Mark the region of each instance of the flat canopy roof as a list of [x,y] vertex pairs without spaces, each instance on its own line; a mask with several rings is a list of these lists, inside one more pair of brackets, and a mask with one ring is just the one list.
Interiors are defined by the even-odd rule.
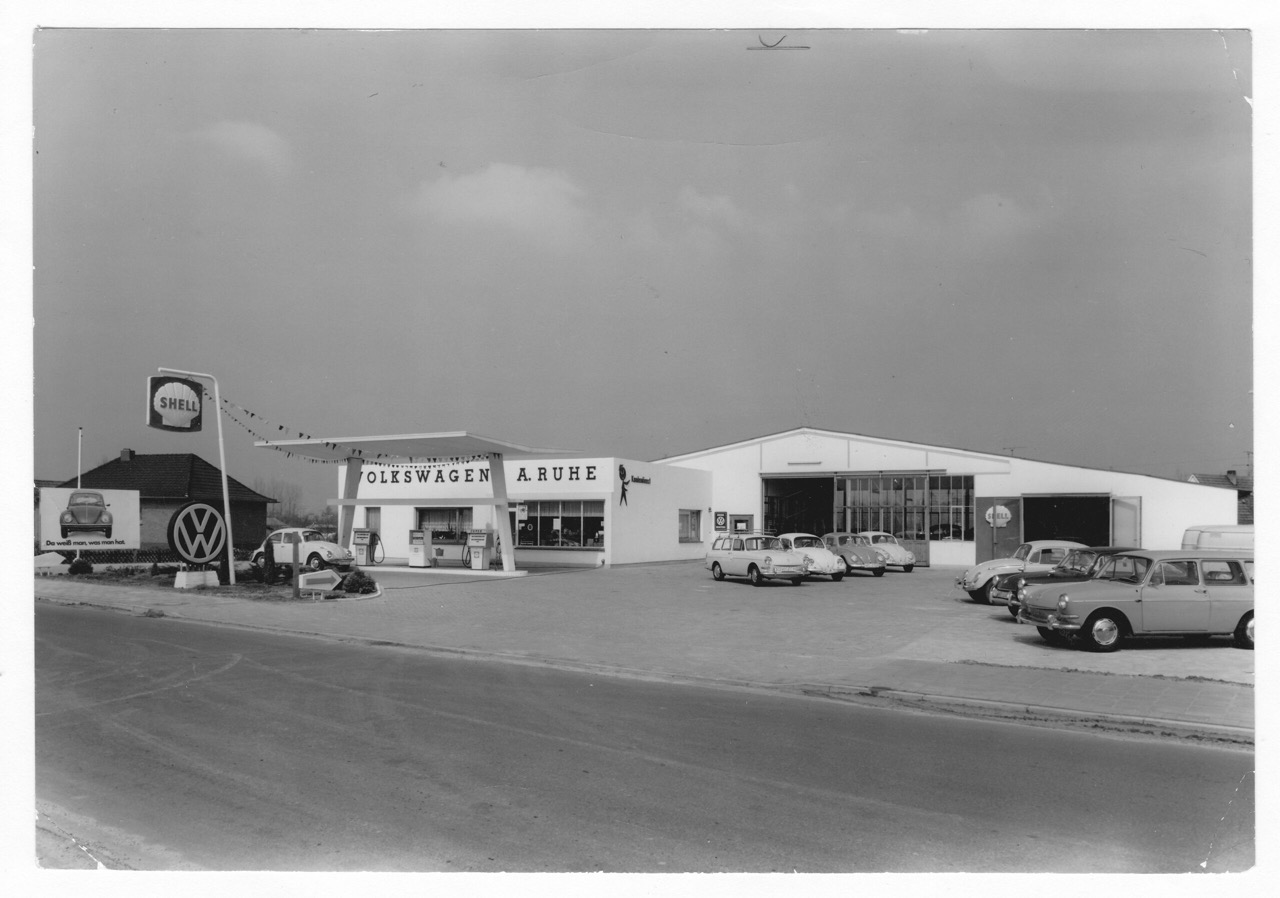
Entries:
[[577,450],[533,448],[465,432],[317,438],[290,440],[258,440],[254,446],[282,450],[305,457],[326,461],[341,461],[352,458],[368,461],[406,462],[411,461],[446,461],[450,459],[464,459],[485,455],[500,454],[506,458],[531,458],[579,454]]

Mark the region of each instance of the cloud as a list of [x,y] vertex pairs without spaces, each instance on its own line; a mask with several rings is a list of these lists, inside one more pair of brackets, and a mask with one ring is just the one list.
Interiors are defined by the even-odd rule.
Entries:
[[226,155],[260,167],[273,174],[283,174],[288,172],[292,165],[291,151],[286,141],[272,129],[252,122],[236,121],[221,121],[199,130],[193,135],[198,139],[215,147]]
[[680,209],[690,215],[706,222],[724,225],[735,231],[745,230],[748,222],[745,215],[729,197],[722,195],[708,196],[700,193],[694,188],[686,185],[680,190],[677,200]]
[[534,241],[562,249],[578,245],[590,234],[588,212],[580,205],[585,192],[565,173],[549,169],[531,168],[495,162],[482,171],[471,174],[455,175],[447,172],[436,181],[423,185],[412,204],[416,211],[441,224],[489,225],[516,232]]

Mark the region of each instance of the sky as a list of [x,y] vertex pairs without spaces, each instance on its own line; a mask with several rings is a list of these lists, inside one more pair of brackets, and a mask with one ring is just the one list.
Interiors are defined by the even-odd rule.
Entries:
[[212,374],[236,418],[223,417],[228,473],[245,483],[295,482],[315,509],[336,493],[337,470],[253,446],[254,439],[468,431],[524,445],[649,460],[805,426],[1161,476],[1249,471],[1253,460],[1253,41],[1247,29],[1117,30],[778,28],[303,30],[294,28],[148,29],[63,27],[35,30],[32,41],[33,476],[64,480],[132,449],[141,453],[195,452],[218,463],[212,415],[197,437],[144,426],[145,382],[160,366]]

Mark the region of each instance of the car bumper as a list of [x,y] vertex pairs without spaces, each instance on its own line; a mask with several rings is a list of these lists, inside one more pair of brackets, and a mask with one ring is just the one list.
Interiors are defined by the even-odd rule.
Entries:
[[857,570],[860,571],[871,571],[884,570],[886,566],[884,564],[858,563],[847,563],[847,569],[851,571]]
[[989,598],[993,604],[1013,605],[1017,603],[1016,595],[1013,591],[997,588],[993,588],[990,592]]
[[767,570],[761,569],[761,575],[768,579],[792,579],[806,576],[811,572],[800,566],[780,566],[776,565]]
[[1030,608],[1024,605],[1019,610],[1017,619],[1019,623],[1061,631],[1071,632],[1078,631],[1081,627],[1079,620],[1063,620],[1054,610]]

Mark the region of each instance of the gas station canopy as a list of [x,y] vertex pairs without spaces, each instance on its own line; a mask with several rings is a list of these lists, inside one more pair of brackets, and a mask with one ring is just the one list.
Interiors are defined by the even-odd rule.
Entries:
[[330,462],[351,459],[373,462],[423,462],[470,458],[487,455],[499,455],[505,458],[533,458],[580,454],[575,450],[533,448],[465,432],[446,432],[421,434],[319,438],[289,440],[258,440],[255,446],[281,450],[304,457]]

